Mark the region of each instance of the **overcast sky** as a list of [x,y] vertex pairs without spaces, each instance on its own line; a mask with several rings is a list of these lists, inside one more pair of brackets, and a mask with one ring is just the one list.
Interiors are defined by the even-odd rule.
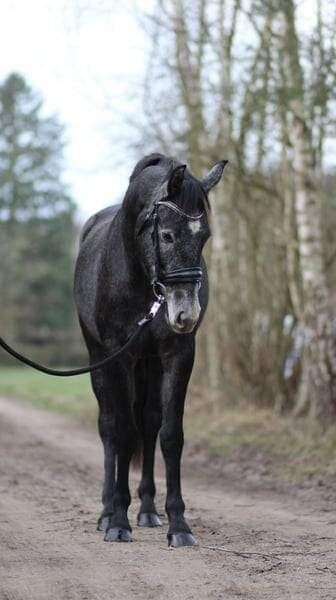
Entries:
[[[111,11],[113,0],[85,2],[78,0],[0,0],[0,81],[13,70],[23,74],[29,83],[41,93],[48,113],[57,113],[66,127],[67,146],[66,157],[67,168],[66,175],[73,196],[80,208],[83,217],[119,199],[125,190],[134,160],[130,155],[122,156],[117,144],[120,114],[132,110],[130,103],[135,102],[136,86],[134,82],[141,77],[144,66],[146,38],[134,15],[131,1],[115,3],[115,9]],[[141,0],[138,4],[145,10],[150,8],[152,0]],[[95,11],[81,8],[90,4],[95,6]]]
[[[68,144],[66,154],[66,179],[83,218],[99,209],[120,199],[126,189],[129,175],[135,158],[120,146],[120,128],[125,126],[121,115],[135,112],[141,91],[135,82],[143,75],[147,38],[136,17],[135,2],[141,10],[149,11],[154,0],[0,0],[0,81],[12,71],[18,71],[25,76],[28,82],[42,94],[47,112],[56,112],[66,127]],[[301,28],[309,28],[314,7],[314,0],[301,0],[299,4],[298,23]]]

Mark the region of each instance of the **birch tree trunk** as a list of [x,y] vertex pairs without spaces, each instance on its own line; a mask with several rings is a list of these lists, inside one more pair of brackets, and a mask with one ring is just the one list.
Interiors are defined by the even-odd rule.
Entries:
[[303,72],[300,62],[298,37],[296,29],[293,0],[282,0],[281,7],[282,34],[281,51],[283,59],[286,65],[289,118],[288,136],[292,147],[294,179],[294,203],[297,227],[300,273],[302,282],[303,306],[301,313],[297,315],[305,330],[305,340],[302,359],[302,379],[296,406],[296,414],[309,412],[312,416],[322,421],[327,421],[336,417],[336,363],[335,320],[330,307],[322,240],[320,200],[314,181],[314,157],[311,136],[305,113]]

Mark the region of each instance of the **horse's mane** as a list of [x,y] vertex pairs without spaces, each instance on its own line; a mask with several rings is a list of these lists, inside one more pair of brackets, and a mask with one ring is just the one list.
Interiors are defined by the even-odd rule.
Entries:
[[159,164],[168,160],[165,156],[159,153],[153,153],[146,156],[140,160],[139,160],[134,169],[130,177],[130,183],[146,168],[150,166],[155,166]]

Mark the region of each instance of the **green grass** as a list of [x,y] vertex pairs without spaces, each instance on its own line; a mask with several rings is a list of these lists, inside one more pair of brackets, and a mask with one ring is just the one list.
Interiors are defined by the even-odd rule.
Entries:
[[[239,464],[249,460],[259,460],[264,461],[271,473],[277,477],[298,481],[308,477],[316,476],[336,478],[336,427],[331,427],[326,431],[306,420],[278,416],[272,410],[258,409],[251,407],[224,408],[220,411],[213,412],[196,390],[191,390],[188,400],[185,422],[185,437],[190,449],[205,451],[209,457],[218,457],[224,460],[234,460]],[[85,375],[72,378],[63,378],[47,376],[25,367],[0,367],[0,395],[28,402],[37,407],[64,414],[90,425],[95,425],[97,416],[97,403],[90,386],[89,376]]]
[[95,423],[97,412],[97,402],[91,390],[89,376],[85,375],[67,378],[49,376],[25,367],[0,367],[0,395],[16,398],[20,400],[27,401],[37,407],[68,415],[82,421],[90,423]]

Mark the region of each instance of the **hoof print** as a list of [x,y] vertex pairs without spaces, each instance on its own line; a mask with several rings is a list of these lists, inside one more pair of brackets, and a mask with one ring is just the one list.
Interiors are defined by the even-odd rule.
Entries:
[[151,528],[154,527],[158,527],[162,525],[160,520],[157,514],[155,513],[151,513],[147,512],[149,513],[139,513],[138,518],[138,526],[141,527],[147,527]]
[[108,529],[107,529],[105,534],[104,541],[109,542],[132,542],[131,532],[129,531],[130,530],[113,527]]
[[172,534],[168,534],[168,546],[174,548],[188,546],[193,546],[197,545],[197,541],[191,533],[182,532],[178,532],[180,533]]

